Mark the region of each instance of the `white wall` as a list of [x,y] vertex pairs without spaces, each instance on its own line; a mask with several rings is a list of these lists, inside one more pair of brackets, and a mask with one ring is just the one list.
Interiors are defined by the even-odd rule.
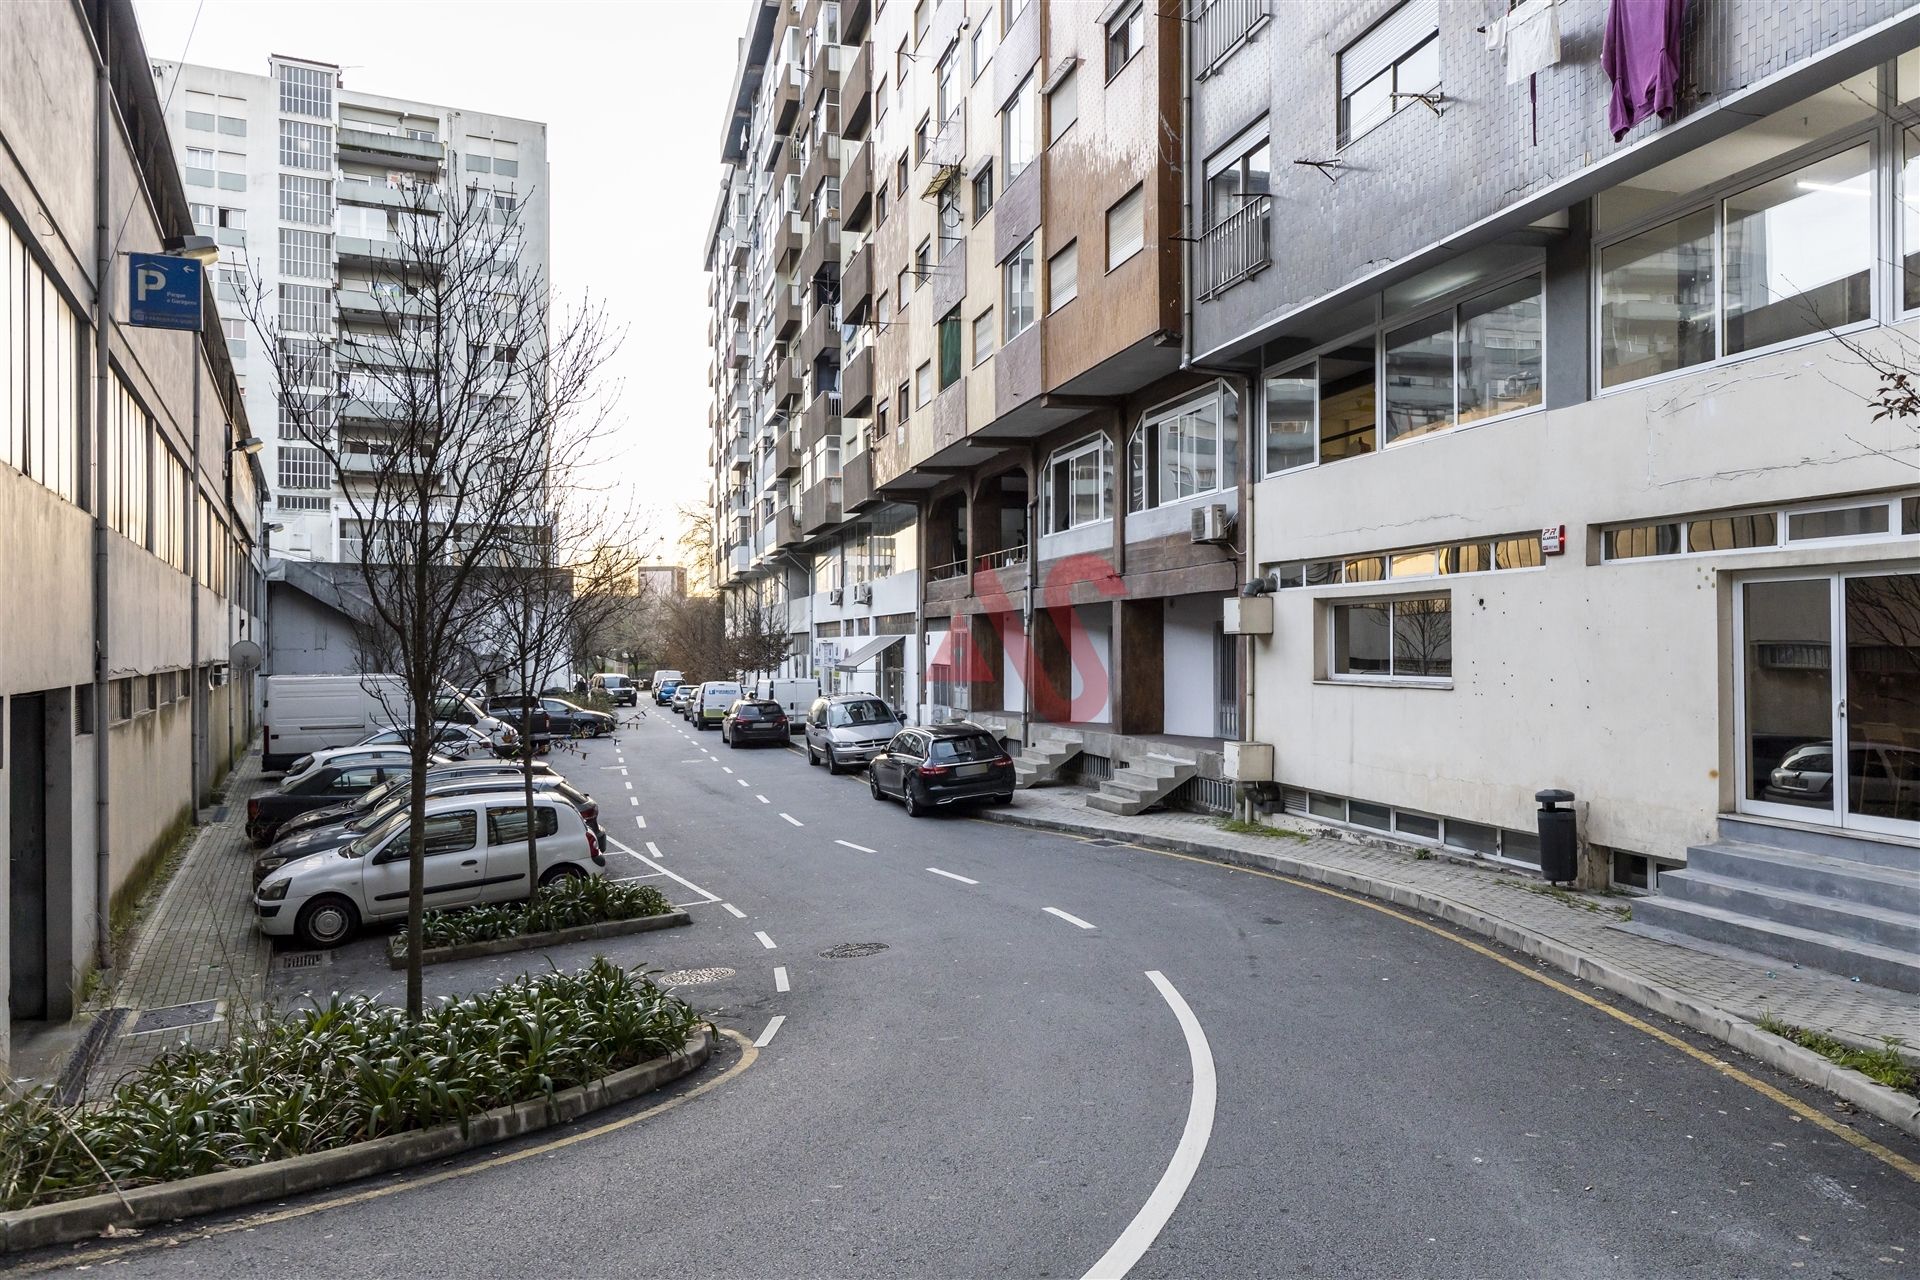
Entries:
[[1070,718],[1076,722],[1106,723],[1112,718],[1111,660],[1112,646],[1112,606],[1104,603],[1073,606],[1077,625],[1071,638],[1071,669]]

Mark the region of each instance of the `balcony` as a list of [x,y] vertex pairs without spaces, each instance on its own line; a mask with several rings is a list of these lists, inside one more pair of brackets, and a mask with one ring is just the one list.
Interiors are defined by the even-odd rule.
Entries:
[[776,280],[771,301],[771,328],[776,340],[783,341],[790,339],[801,323],[801,305],[805,290]]
[[335,132],[339,159],[422,171],[438,171],[444,156],[444,145],[436,140],[424,140],[360,129],[342,127]]
[[801,534],[812,536],[838,523],[841,517],[841,503],[842,481],[840,477],[830,477],[803,491],[800,518]]
[[751,471],[753,458],[751,440],[750,436],[738,434],[732,437],[728,448],[727,459],[731,470],[738,471]]
[[729,361],[737,368],[745,368],[751,357],[751,342],[749,334],[743,329],[735,329],[729,342],[722,343]]
[[343,286],[335,294],[341,320],[364,323],[388,323],[397,315],[419,316],[422,310],[418,300],[399,290],[377,289]]
[[[822,183],[827,176],[840,174],[840,160],[843,144],[837,131],[828,134],[810,149],[807,161],[802,171],[800,189],[802,193],[810,196]],[[830,206],[830,216],[837,220],[839,211],[837,206]]]
[[1244,204],[1241,209],[1205,232],[1200,239],[1198,268],[1199,282],[1198,296],[1204,300],[1244,280],[1252,278],[1271,264],[1271,196],[1261,196]]
[[861,43],[841,77],[840,98],[843,121],[841,134],[849,139],[864,137],[871,114],[871,69],[874,55],[870,44]]
[[847,459],[843,468],[843,511],[850,514],[872,504],[875,500],[872,478],[872,456],[870,451],[863,451]]
[[348,236],[336,236],[334,242],[336,253],[341,261],[350,265],[365,267],[389,267],[401,264],[406,260],[405,248],[397,242]]
[[776,440],[774,471],[776,476],[783,477],[798,473],[802,468],[804,449],[800,432],[796,430],[782,430]]
[[830,434],[838,435],[841,421],[841,395],[837,392],[822,392],[816,394],[806,407],[801,420],[801,437],[803,445],[808,448]]
[[752,562],[752,548],[746,545],[738,545],[731,548],[727,555],[726,565],[732,576],[743,576],[750,571]]
[[747,284],[744,276],[732,277],[726,296],[728,312],[732,317],[744,319],[748,312],[750,304],[750,296]]
[[830,262],[837,273],[840,255],[840,225],[838,221],[827,221],[814,228],[811,236],[801,253],[797,267],[797,278],[804,286],[823,274]]
[[809,111],[817,104],[823,93],[831,89],[837,90],[841,82],[842,58],[843,51],[840,45],[826,45],[819,51],[807,73],[804,100]]
[[381,182],[340,181],[334,186],[338,203],[385,208],[390,210],[424,212],[438,214],[444,209],[440,185],[430,182],[409,183],[389,181]]
[[835,305],[821,305],[815,307],[809,315],[801,333],[796,353],[798,366],[803,370],[813,368],[822,355],[839,352],[841,321],[839,307]]
[[800,368],[790,356],[779,362],[768,390],[774,404],[784,406],[796,401],[805,392]]
[[806,226],[797,211],[790,211],[777,218],[770,255],[770,261],[776,269],[783,271],[794,256],[799,253],[803,245]]
[[776,78],[770,88],[774,133],[784,134],[789,131],[800,108],[805,79],[802,69],[797,62],[789,62],[782,68],[776,68]]
[[841,278],[841,304],[843,316],[858,320],[870,305],[872,299],[873,253],[870,241],[845,258]]
[[847,230],[858,231],[865,229],[871,215],[874,176],[873,155],[873,143],[848,144],[852,149],[848,156],[841,182],[841,206],[844,224]]
[[873,403],[874,352],[871,343],[850,357],[843,366],[841,384],[845,414],[858,417],[866,417]]
[[796,545],[803,541],[800,522],[793,509],[788,506],[781,506],[777,511],[774,523],[774,541],[776,546],[786,547]]
[[1205,79],[1255,31],[1269,19],[1269,0],[1208,0],[1195,20],[1192,56],[1196,78]]

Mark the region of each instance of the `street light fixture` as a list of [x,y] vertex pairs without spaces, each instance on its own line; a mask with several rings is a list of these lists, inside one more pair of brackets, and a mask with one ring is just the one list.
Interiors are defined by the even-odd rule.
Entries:
[[169,255],[191,258],[205,267],[213,266],[219,259],[219,246],[212,237],[197,235],[167,237],[163,242],[163,248]]
[[254,435],[250,435],[235,443],[234,448],[238,451],[251,455],[257,454],[264,448],[264,439]]

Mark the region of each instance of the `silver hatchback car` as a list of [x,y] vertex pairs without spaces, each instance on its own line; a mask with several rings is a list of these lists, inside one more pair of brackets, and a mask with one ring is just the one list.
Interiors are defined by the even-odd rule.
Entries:
[[813,703],[804,723],[805,745],[810,766],[825,762],[831,774],[870,762],[874,756],[884,751],[895,734],[905,725],[885,701],[871,694],[842,694],[818,699]]

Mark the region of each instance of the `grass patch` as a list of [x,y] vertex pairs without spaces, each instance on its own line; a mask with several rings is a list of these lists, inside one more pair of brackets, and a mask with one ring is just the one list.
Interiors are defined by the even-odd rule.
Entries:
[[[543,933],[593,924],[662,915],[674,910],[667,898],[655,887],[597,877],[582,877],[559,881],[538,891],[531,906],[517,902],[455,910],[425,912],[423,919],[423,944],[429,949]],[[404,931],[395,935],[388,945],[393,956],[405,956],[406,938]]]
[[442,1003],[410,1025],[403,1010],[358,997],[339,997],[296,1016],[241,1030],[221,1049],[180,1048],[127,1077],[98,1107],[60,1107],[46,1090],[0,1102],[0,1207],[8,1210],[279,1160],[469,1118],[495,1107],[551,1095],[684,1047],[701,1020],[685,1002],[661,990],[642,973],[597,958],[585,972],[524,976],[492,992]]
[[1555,885],[1545,883],[1502,879],[1495,882],[1516,889],[1554,899],[1563,905],[1597,914],[1607,914],[1623,920],[1631,919],[1631,906],[1606,906],[1585,895],[1572,892]]
[[1761,1029],[1813,1051],[1844,1067],[1854,1070],[1887,1087],[1911,1094],[1920,1095],[1920,1070],[1902,1054],[1905,1040],[1896,1036],[1883,1037],[1881,1048],[1863,1049],[1826,1034],[1786,1023],[1766,1013],[1756,1023]]
[[1238,819],[1220,820],[1216,825],[1219,829],[1232,834],[1249,835],[1290,839],[1303,844],[1309,839],[1306,835],[1296,831]]

